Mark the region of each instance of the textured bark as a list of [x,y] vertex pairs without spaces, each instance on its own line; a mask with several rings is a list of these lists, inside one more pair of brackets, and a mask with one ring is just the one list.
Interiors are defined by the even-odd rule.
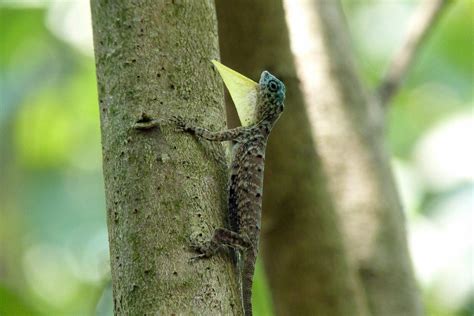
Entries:
[[[366,294],[372,315],[419,315],[421,311],[419,299],[407,246],[404,217],[390,167],[390,157],[384,145],[384,115],[381,106],[368,97],[353,64],[347,27],[338,1],[326,1],[300,0],[300,10],[293,12],[289,11],[289,19],[298,19],[301,26],[291,34],[307,37],[306,48],[310,48],[297,57],[298,70],[303,82],[305,94],[310,103],[309,111],[314,132],[314,139],[318,145],[321,165],[329,181],[331,194],[344,227],[346,247],[352,260],[352,264],[358,269]],[[287,7],[291,8],[291,1],[287,1]]]
[[262,235],[262,248],[264,264],[272,294],[275,311],[277,315],[365,315],[363,297],[356,289],[355,279],[348,266],[330,194],[326,190],[327,180],[322,170],[317,149],[311,135],[311,131],[291,54],[284,14],[281,1],[269,0],[254,1],[248,0],[230,1],[220,0],[217,4],[222,59],[226,64],[256,80],[265,68],[284,81],[287,91],[284,113],[270,136],[265,172]]
[[[223,89],[217,74],[208,60],[218,57],[217,29],[214,4],[212,0],[136,1],[98,1],[91,2],[101,118],[103,157],[114,303],[115,315],[190,315],[242,314],[242,310],[235,272],[229,259],[222,256],[190,263],[189,236],[193,234],[210,236],[215,227],[223,226],[225,208],[226,166],[216,158],[224,158],[224,147],[198,143],[191,137],[174,132],[174,128],[165,122],[173,115],[181,115],[213,129],[224,129]],[[157,127],[147,130],[132,129],[135,120],[143,118],[142,112],[160,121]]]

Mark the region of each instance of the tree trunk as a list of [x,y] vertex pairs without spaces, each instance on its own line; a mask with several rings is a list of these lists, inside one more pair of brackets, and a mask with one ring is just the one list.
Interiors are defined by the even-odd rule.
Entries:
[[[192,255],[188,248],[190,235],[209,237],[216,227],[222,226],[226,208],[225,191],[227,181],[226,166],[214,157],[224,158],[223,146],[209,147],[184,134],[175,133],[173,127],[165,122],[173,115],[181,115],[214,129],[224,129],[223,87],[209,60],[218,57],[217,31],[214,2],[210,0],[136,1],[98,1],[91,2],[101,119],[104,176],[105,182],[114,306],[116,315],[169,315],[180,314],[217,315],[241,314],[242,310],[235,273],[229,259],[222,256],[190,263]],[[132,128],[137,120],[146,125],[148,117],[157,118],[152,128],[140,130]]]
[[302,79],[306,97],[310,104],[309,111],[313,128],[315,142],[318,146],[321,160],[321,166],[329,181],[330,193],[335,202],[344,229],[346,245],[353,265],[357,268],[365,290],[370,310],[373,315],[419,315],[421,311],[418,293],[407,247],[404,217],[390,167],[390,157],[384,145],[384,114],[380,106],[368,96],[354,67],[347,27],[338,1],[323,1],[301,0],[297,6],[292,5],[292,1],[287,1],[287,8],[300,8],[295,11],[289,10],[289,19],[298,19],[302,27],[292,30],[292,35],[306,38],[305,47],[310,49],[297,56],[298,71]]
[[328,180],[322,170],[317,147],[312,139],[311,130],[295,70],[290,49],[284,13],[281,1],[269,0],[254,1],[250,0],[229,1],[219,0],[217,4],[221,50],[223,62],[254,79],[258,79],[262,70],[269,70],[285,82],[287,93],[284,113],[270,136],[265,172],[262,235],[262,249],[265,268],[272,294],[276,315],[366,315],[362,293],[356,290],[357,284],[353,273],[348,267],[331,195],[327,191]]

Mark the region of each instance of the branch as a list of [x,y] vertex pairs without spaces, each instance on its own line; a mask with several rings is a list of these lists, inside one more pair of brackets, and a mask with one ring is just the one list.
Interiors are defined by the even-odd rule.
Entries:
[[402,82],[406,76],[417,56],[423,43],[426,39],[438,20],[444,8],[446,8],[448,3],[453,2],[448,0],[424,0],[420,5],[411,20],[405,40],[398,51],[394,56],[383,79],[377,91],[381,106],[384,106],[389,103],[392,98],[397,92]]

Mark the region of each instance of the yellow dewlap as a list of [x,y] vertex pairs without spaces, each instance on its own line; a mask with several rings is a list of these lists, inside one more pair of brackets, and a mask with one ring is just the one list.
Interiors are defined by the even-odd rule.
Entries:
[[236,108],[242,126],[247,126],[256,123],[256,107],[258,83],[257,83],[215,60],[212,60],[213,65],[214,64],[223,80],[230,94]]

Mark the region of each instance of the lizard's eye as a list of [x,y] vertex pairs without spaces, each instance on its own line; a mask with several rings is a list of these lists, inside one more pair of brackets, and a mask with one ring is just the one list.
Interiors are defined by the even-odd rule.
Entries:
[[268,84],[268,87],[271,92],[276,92],[278,89],[278,83],[274,80],[270,80]]

